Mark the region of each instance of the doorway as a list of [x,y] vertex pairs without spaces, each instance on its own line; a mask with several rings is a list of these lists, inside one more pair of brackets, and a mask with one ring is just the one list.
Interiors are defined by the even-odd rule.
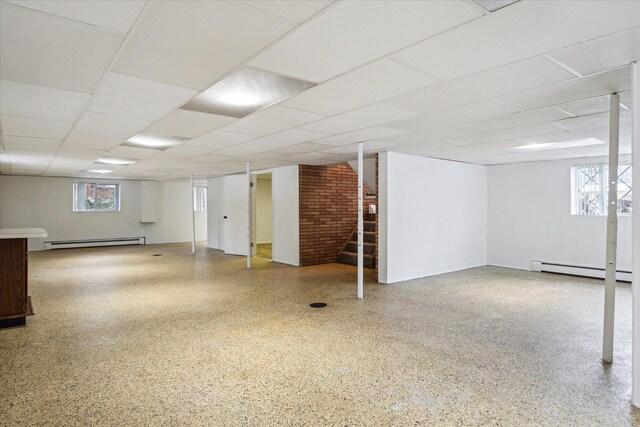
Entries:
[[272,259],[273,227],[273,212],[272,189],[272,172],[266,172],[264,173],[256,173],[253,177],[253,205],[252,226],[253,256],[270,260]]

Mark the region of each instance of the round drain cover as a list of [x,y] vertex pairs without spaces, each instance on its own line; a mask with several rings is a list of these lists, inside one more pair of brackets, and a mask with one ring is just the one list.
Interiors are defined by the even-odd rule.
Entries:
[[310,307],[315,308],[322,308],[327,306],[327,304],[322,302],[315,302],[310,304]]

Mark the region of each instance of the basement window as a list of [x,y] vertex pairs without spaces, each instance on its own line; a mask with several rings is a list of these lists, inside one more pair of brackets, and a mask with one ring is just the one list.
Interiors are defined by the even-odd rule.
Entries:
[[[605,163],[594,164],[576,165],[571,167],[572,185],[572,215],[607,215],[608,187],[607,183],[608,177],[608,165]],[[620,215],[631,215],[632,211],[632,167],[630,163],[624,163],[618,165],[617,178],[617,213]]]
[[89,182],[75,182],[73,185],[73,212],[115,212],[120,211],[120,184]]
[[193,190],[194,192],[194,211],[207,211],[207,188],[205,187],[196,186]]

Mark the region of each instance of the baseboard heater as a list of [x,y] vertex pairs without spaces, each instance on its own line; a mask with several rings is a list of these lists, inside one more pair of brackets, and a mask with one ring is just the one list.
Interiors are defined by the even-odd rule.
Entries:
[[124,237],[122,238],[113,238],[97,239],[79,240],[49,241],[44,243],[44,249],[46,250],[63,249],[72,248],[95,247],[113,246],[134,245],[146,245],[146,237]]
[[[533,260],[531,270],[539,272],[549,272],[577,276],[605,279],[605,269],[603,268],[587,267],[553,263],[541,261]],[[631,271],[622,271],[618,270],[616,273],[616,280],[627,282],[631,282]]]

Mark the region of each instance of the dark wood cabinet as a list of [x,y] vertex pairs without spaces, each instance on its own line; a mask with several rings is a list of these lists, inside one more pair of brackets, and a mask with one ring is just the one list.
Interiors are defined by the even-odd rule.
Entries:
[[9,239],[0,239],[0,327],[17,326],[26,324],[26,316],[32,315],[33,311],[30,298],[28,294],[28,265],[27,238],[11,238]]

